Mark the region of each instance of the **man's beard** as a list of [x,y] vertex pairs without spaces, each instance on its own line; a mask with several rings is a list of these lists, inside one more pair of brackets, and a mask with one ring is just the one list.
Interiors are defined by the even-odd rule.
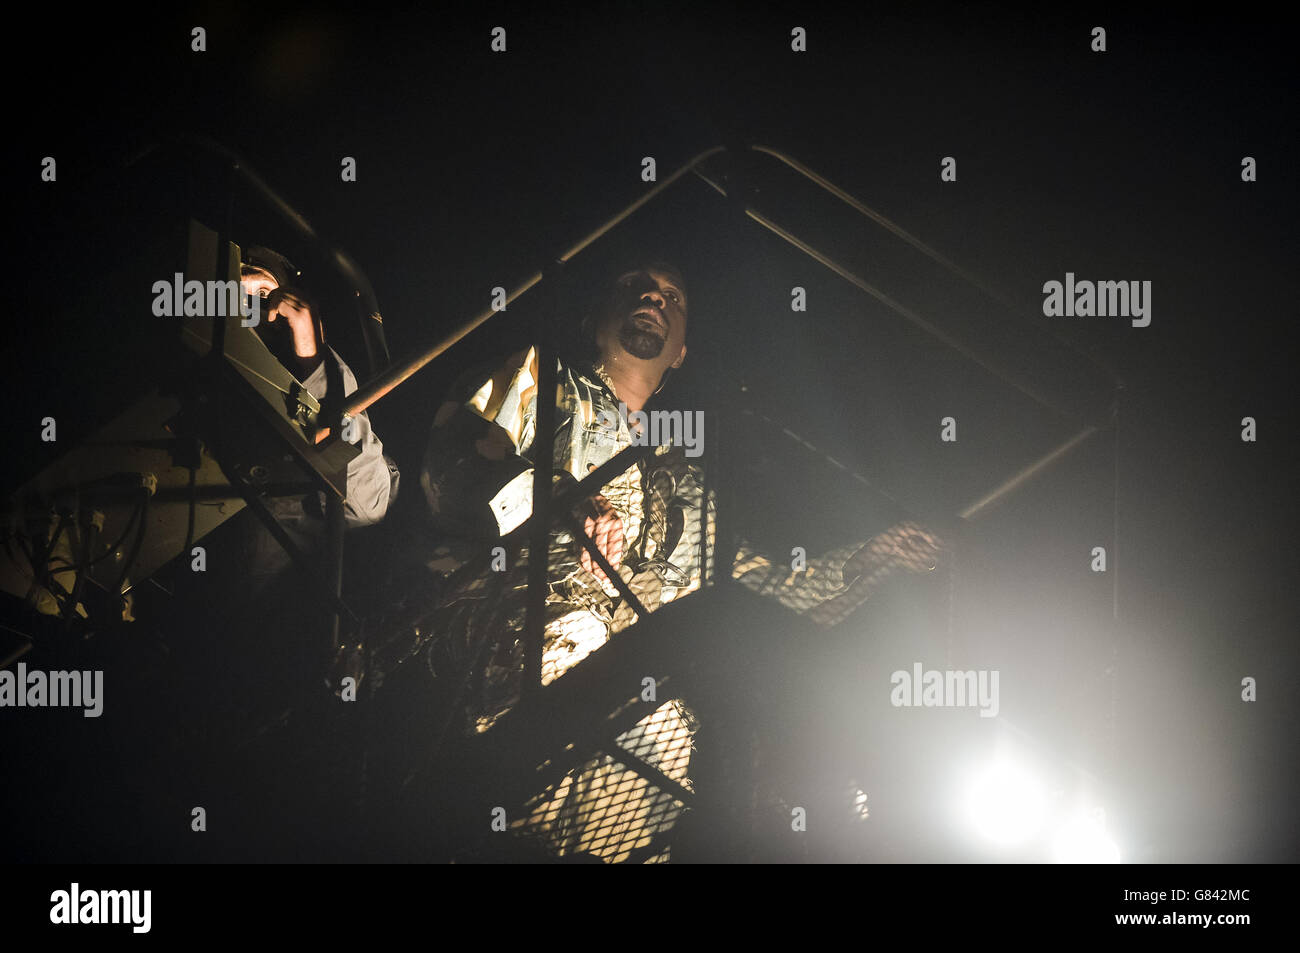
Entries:
[[666,344],[666,339],[652,330],[642,326],[635,315],[629,315],[624,320],[619,330],[619,342],[623,349],[633,356],[643,360],[652,360],[660,356]]

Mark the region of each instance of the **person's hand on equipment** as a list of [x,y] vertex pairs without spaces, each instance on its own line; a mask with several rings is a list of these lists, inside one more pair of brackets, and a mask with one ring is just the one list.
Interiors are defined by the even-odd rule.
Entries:
[[297,357],[303,359],[314,358],[317,353],[317,337],[316,328],[309,304],[293,291],[282,288],[276,288],[266,297],[267,323],[273,323],[283,316],[292,334],[294,351]]

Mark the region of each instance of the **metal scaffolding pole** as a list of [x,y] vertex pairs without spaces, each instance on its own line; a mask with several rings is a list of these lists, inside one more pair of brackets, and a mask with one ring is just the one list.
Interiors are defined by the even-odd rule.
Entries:
[[[489,308],[459,326],[429,348],[396,365],[366,384],[351,395],[343,409],[344,415],[353,416],[366,409],[499,312]],[[567,263],[608,232],[667,189],[705,160],[723,151],[723,147],[714,147],[700,153],[653,188],[575,243],[558,257],[558,262]],[[505,297],[507,305],[513,302],[542,281],[544,275],[540,271],[533,274]]]

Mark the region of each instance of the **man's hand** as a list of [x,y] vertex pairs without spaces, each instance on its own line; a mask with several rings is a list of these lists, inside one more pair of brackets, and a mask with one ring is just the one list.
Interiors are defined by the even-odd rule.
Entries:
[[902,568],[912,572],[928,572],[934,570],[945,547],[939,539],[912,521],[904,521],[873,537],[846,562],[843,568],[843,579],[849,586],[844,592],[812,608],[806,615],[818,626],[836,625],[858,606],[865,602],[894,569]]
[[[616,511],[605,497],[598,495],[589,500],[585,508],[583,528],[595,543],[597,548],[616,571],[620,567],[624,544],[624,530],[622,522]],[[582,568],[601,580],[608,582],[608,578],[584,547],[579,557]]]
[[292,334],[295,354],[300,358],[310,358],[316,356],[317,345],[315,324],[308,304],[290,291],[275,288],[266,299],[267,317],[268,323],[273,323],[282,315],[287,322]]
[[892,557],[896,565],[913,572],[931,572],[937,567],[939,558],[945,547],[939,539],[917,524],[910,521],[905,521],[893,527],[885,534],[892,548]]
[[845,563],[843,574],[846,580],[853,580],[861,576],[867,576],[880,569],[898,567],[913,572],[927,572],[936,568],[939,556],[944,548],[942,542],[913,521],[903,521],[874,537]]

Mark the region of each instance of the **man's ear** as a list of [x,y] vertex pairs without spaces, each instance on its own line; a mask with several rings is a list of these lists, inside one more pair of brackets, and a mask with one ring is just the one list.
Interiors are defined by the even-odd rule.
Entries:
[[680,368],[684,361],[687,351],[686,345],[683,344],[681,351],[676,361],[670,366],[673,368]]

